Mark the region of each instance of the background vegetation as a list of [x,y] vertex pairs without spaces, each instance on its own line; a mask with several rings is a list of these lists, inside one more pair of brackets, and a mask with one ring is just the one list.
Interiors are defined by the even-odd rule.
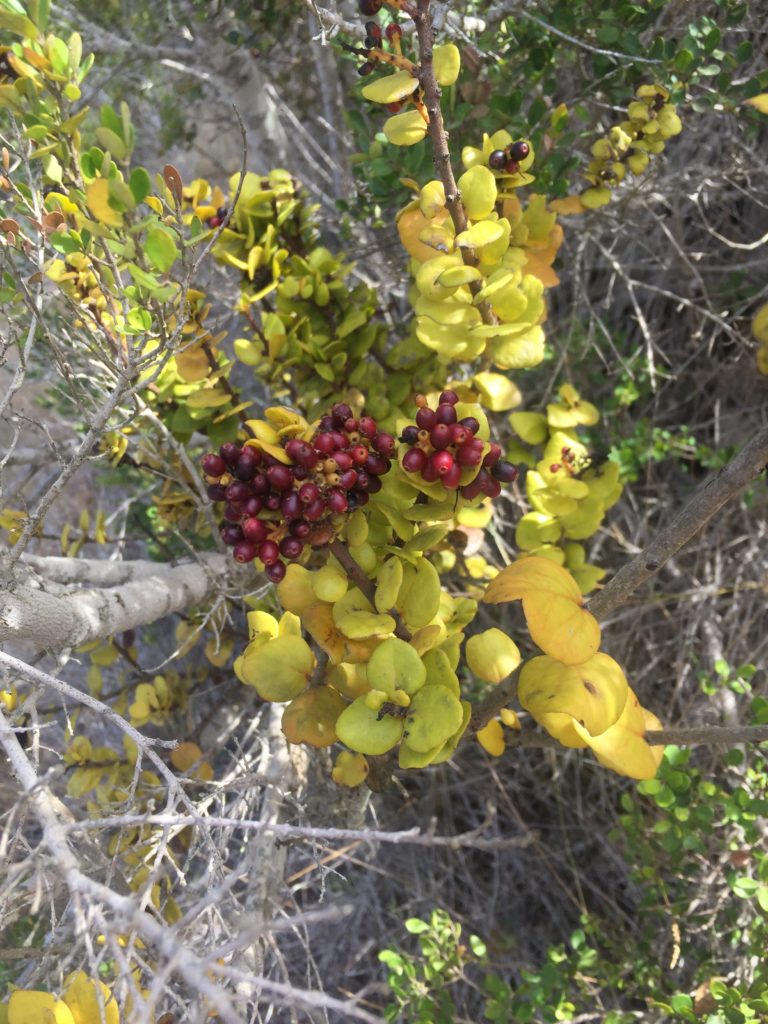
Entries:
[[[498,759],[468,741],[447,764],[401,773],[384,793],[339,790],[330,781],[330,756],[284,743],[277,712],[236,679],[230,665],[249,638],[245,612],[275,602],[261,575],[223,573],[210,550],[214,576],[184,580],[196,599],[177,601],[171,618],[53,651],[30,634],[5,638],[6,705],[33,774],[20,789],[8,767],[0,784],[5,874],[0,883],[0,986],[58,993],[75,970],[115,988],[123,1020],[173,1020],[342,1021],[750,1021],[768,1020],[766,968],[768,768],[764,745],[668,747],[657,778],[639,784],[615,776],[575,751],[511,747]],[[759,3],[550,0],[472,4],[435,4],[442,37],[460,46],[464,71],[443,99],[452,153],[503,127],[535,144],[537,190],[554,200],[582,190],[591,144],[617,122],[638,85],[652,80],[668,88],[685,128],[644,175],[620,186],[610,205],[563,221],[565,236],[555,266],[562,283],[550,293],[545,362],[518,376],[529,409],[544,409],[567,380],[600,409],[601,421],[587,430],[589,447],[618,461],[626,489],[590,543],[589,560],[612,573],[647,545],[703,482],[766,426],[767,377],[757,370],[751,318],[768,297],[768,176],[765,165],[766,117],[744,101],[768,91],[767,35]],[[97,127],[124,132],[101,109],[130,106],[135,162],[154,174],[170,163],[186,184],[203,177],[224,191],[243,163],[259,174],[286,168],[317,207],[318,243],[355,260],[352,285],[373,288],[378,314],[392,336],[409,316],[409,281],[393,218],[410,197],[400,179],[433,177],[429,147],[394,148],[382,136],[380,108],[361,100],[355,61],[338,43],[361,40],[361,19],[352,3],[107,3],[53,4],[48,29],[65,39],[75,30],[97,58],[76,105],[89,104],[82,145],[98,145]],[[186,423],[188,395],[120,398],[115,418],[94,427],[93,413],[110,394],[104,352],[86,338],[66,300],[45,314],[56,357],[25,361],[32,272],[17,272],[5,246],[0,380],[4,559],[42,500],[46,514],[29,531],[24,585],[51,571],[53,555],[121,562],[175,558],[208,548],[196,466],[202,453],[234,426],[205,408]],[[767,724],[765,599],[768,571],[764,474],[603,624],[610,648],[645,703],[670,727]],[[224,366],[243,332],[238,278],[224,262],[196,257],[182,269],[211,305],[203,324]],[[482,557],[499,566],[514,557],[514,526],[526,505],[517,492],[503,502],[483,541]],[[77,866],[52,850],[35,802],[36,776],[49,788],[63,836],[76,837]],[[229,378],[258,413],[281,383],[237,361]],[[149,740],[195,742],[203,762],[147,744],[137,768],[132,727]],[[67,685],[112,707],[129,729],[78,703]],[[18,152],[24,129],[3,110],[3,143]],[[99,786],[124,798],[99,825]],[[172,298],[152,296],[173,335]],[[170,514],[179,495],[198,506],[187,517]],[[65,468],[86,437],[90,445],[69,476]],[[162,251],[144,268],[162,279]],[[495,610],[484,610],[479,628],[499,624]],[[131,815],[167,814],[152,828]],[[152,920],[146,945],[129,936]],[[76,1023],[101,1019],[95,1002]],[[14,41],[0,19],[0,46]]]

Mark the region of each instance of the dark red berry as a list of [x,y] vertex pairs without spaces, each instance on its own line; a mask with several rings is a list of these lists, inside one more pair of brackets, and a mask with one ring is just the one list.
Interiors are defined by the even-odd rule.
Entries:
[[279,559],[279,549],[277,544],[273,541],[269,540],[264,540],[258,547],[258,558],[266,565],[274,564]]
[[281,541],[279,547],[280,552],[285,558],[292,559],[298,558],[302,551],[304,546],[301,540],[294,536],[288,536]]
[[283,516],[288,519],[298,518],[302,515],[304,507],[297,491],[291,491],[285,495],[281,501],[280,510]]
[[383,488],[383,484],[379,476],[370,476],[368,482],[368,489],[367,487],[368,494],[374,494],[378,492]]
[[318,426],[318,430],[321,432],[333,431],[334,427],[333,417],[329,414],[325,414],[320,420]]
[[456,461],[453,466],[442,478],[442,483],[445,488],[451,490],[456,490],[460,483],[462,468]]
[[238,481],[234,481],[226,487],[225,495],[228,502],[244,502],[250,495],[250,489],[244,482]]
[[390,467],[390,462],[382,456],[377,454],[370,454],[366,460],[364,467],[366,473],[370,476],[377,477],[386,473]]
[[365,436],[369,438],[375,437],[378,428],[375,420],[369,416],[364,416],[359,419],[358,427],[361,433]]
[[232,523],[239,523],[243,515],[243,508],[242,503],[231,503],[226,505],[224,511],[224,519]]
[[240,526],[229,523],[224,523],[220,528],[220,534],[225,544],[229,546],[233,546],[243,539],[243,532]]
[[480,487],[476,480],[472,480],[471,482],[461,487],[461,495],[466,499],[471,501],[472,500],[480,495],[481,491]]
[[434,427],[437,422],[437,419],[435,411],[426,406],[419,409],[416,415],[416,423],[421,429],[430,430]]
[[436,473],[441,477],[448,473],[453,467],[455,463],[453,455],[446,451],[436,451],[429,457],[429,463],[433,466]]
[[218,227],[222,224],[222,218],[218,217],[218,215],[214,215],[209,218],[208,219],[207,223],[210,228],[214,229]]
[[356,490],[367,492],[369,489],[370,481],[371,479],[364,470],[358,470],[357,475],[357,479]]
[[265,473],[257,473],[255,477],[250,482],[250,489],[255,494],[262,495],[267,494],[270,489],[269,481]]
[[240,480],[247,481],[253,478],[256,473],[258,465],[261,460],[261,454],[251,448],[247,448],[242,452],[233,468],[233,474]]
[[344,490],[348,491],[354,488],[357,483],[357,471],[353,468],[352,468],[342,473],[339,477],[338,484]]
[[459,398],[455,391],[449,389],[441,393],[439,399],[439,404],[457,405]]
[[305,483],[299,488],[298,495],[302,504],[309,505],[320,497],[320,491],[316,484],[310,481]]
[[426,453],[420,448],[413,448],[404,455],[402,464],[404,469],[409,472],[420,472],[426,464],[427,460]]
[[334,430],[331,435],[334,443],[334,451],[347,449],[348,441],[346,435],[339,430]]
[[492,152],[489,157],[489,167],[499,171],[503,170],[507,161],[507,153],[503,150],[499,149]]
[[265,574],[270,581],[275,584],[280,583],[284,578],[286,574],[286,565],[281,561],[276,562],[265,566]]
[[509,483],[513,482],[517,479],[518,473],[517,467],[510,462],[501,460],[492,469],[492,476],[497,480],[503,483]]
[[475,445],[468,443],[458,448],[456,455],[456,461],[463,467],[475,467],[481,464],[483,456],[483,450],[482,445]]
[[428,483],[433,483],[438,481],[441,478],[436,469],[430,460],[428,460],[421,471],[421,475],[423,480]]
[[322,432],[317,435],[314,440],[314,447],[316,451],[324,455],[329,455],[335,450],[336,446],[334,442],[333,434],[330,432]]
[[221,502],[225,500],[226,496],[226,488],[220,484],[212,484],[207,487],[207,494],[210,499],[215,502]]
[[[386,36],[390,43],[400,40],[402,36],[402,30],[399,24],[393,22],[388,25],[385,30]],[[362,4],[363,0],[361,0]]]
[[501,484],[491,476],[485,469],[481,469],[475,480],[480,492],[491,498],[497,497],[501,491]]
[[394,101],[386,104],[386,110],[390,113],[396,113],[400,112],[403,108],[403,103],[400,101]]
[[479,429],[480,425],[479,421],[474,417],[465,417],[459,420],[459,424],[467,429],[472,435],[476,434]]
[[266,475],[271,485],[277,490],[282,491],[287,489],[293,484],[293,475],[290,468],[281,464],[277,464],[268,468]]
[[346,470],[352,467],[354,460],[354,458],[352,454],[346,451],[340,450],[333,453],[333,461],[338,469],[342,471]]
[[412,445],[416,443],[418,439],[419,428],[415,426],[407,426],[403,431],[399,439],[401,442]]
[[304,508],[304,518],[310,522],[314,522],[318,520],[324,515],[326,508],[325,501],[321,498],[319,498]]
[[309,471],[304,467],[300,465],[293,466],[294,481],[301,482],[307,479],[309,475]]
[[436,415],[437,423],[449,425],[455,424],[457,420],[457,416],[455,408],[450,403],[441,403],[436,410]]
[[202,460],[202,467],[205,474],[212,477],[219,477],[225,473],[227,468],[226,464],[221,456],[214,453],[211,453],[204,456]]
[[508,160],[505,166],[505,172],[508,174],[517,174],[520,170],[518,162],[513,160]]
[[382,31],[380,25],[375,21],[370,20],[365,23],[364,28],[367,36],[380,39],[382,35]]
[[367,459],[369,454],[369,450],[365,445],[361,444],[353,447],[349,452],[354,464],[363,465]]
[[358,75],[362,77],[369,75],[374,69],[375,65],[373,62],[367,61],[359,66],[357,70]]
[[390,457],[394,454],[395,448],[395,440],[393,436],[384,432],[380,432],[375,435],[372,444],[373,448],[385,457]]
[[267,527],[263,520],[253,517],[244,520],[241,527],[244,538],[252,543],[259,544],[265,540],[267,535]]
[[239,457],[241,449],[238,445],[232,442],[226,442],[220,446],[219,453],[221,458],[223,459],[227,466],[233,466]]
[[253,516],[257,516],[262,510],[263,506],[263,502],[261,498],[257,496],[250,496],[245,502],[243,506],[243,514],[248,517]]
[[357,491],[350,495],[350,505],[352,505],[352,499],[354,499],[354,505],[358,507],[366,505],[370,501],[368,493],[361,491]]
[[345,493],[340,488],[332,488],[328,493],[327,501],[328,507],[333,514],[341,514],[347,511],[349,506],[348,499]]
[[349,439],[349,434],[357,432],[358,428],[358,423],[356,419],[352,417],[350,417],[344,422],[343,427],[344,431],[346,432]]
[[482,464],[485,468],[489,469],[494,466],[500,459],[503,452],[501,445],[495,442],[492,442],[489,450],[483,459]]
[[236,561],[243,564],[253,561],[256,555],[256,545],[247,540],[243,540],[234,545],[233,554]]
[[437,423],[430,433],[430,441],[433,447],[439,450],[447,448],[451,442],[451,427],[444,423]]
[[292,535],[300,539],[306,538],[309,534],[311,530],[309,523],[303,519],[293,520],[289,527],[289,530]]
[[510,159],[518,162],[518,163],[526,159],[530,152],[530,146],[526,141],[520,140],[513,143],[509,148],[509,155]]
[[450,427],[451,435],[451,442],[459,447],[465,444],[471,436],[468,430],[460,424],[454,424]]
[[358,8],[361,14],[368,17],[375,16],[381,8],[383,0],[358,0]]
[[282,497],[280,493],[276,492],[270,492],[265,499],[265,507],[270,511],[278,511],[280,508]]

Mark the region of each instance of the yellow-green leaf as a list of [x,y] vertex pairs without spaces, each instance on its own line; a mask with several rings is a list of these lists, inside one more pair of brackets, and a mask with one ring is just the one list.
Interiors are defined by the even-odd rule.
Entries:
[[383,128],[384,133],[389,142],[395,145],[404,146],[413,145],[423,140],[427,131],[427,125],[419,110],[409,110],[394,115],[385,122]]
[[400,70],[377,79],[367,84],[362,90],[363,97],[370,101],[385,104],[397,102],[410,97],[418,85],[418,80],[411,75],[408,71]]
[[621,667],[608,655],[597,654],[583,664],[576,666],[568,666],[548,656],[537,657],[527,662],[521,671],[518,688],[518,697],[522,706],[541,722],[541,715],[568,714],[585,732],[584,739],[591,744],[591,738],[603,733],[618,721],[624,709],[628,694],[628,685]]

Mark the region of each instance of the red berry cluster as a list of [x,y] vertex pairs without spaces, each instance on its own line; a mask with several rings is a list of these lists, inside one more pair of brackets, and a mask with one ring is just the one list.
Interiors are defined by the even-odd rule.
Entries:
[[508,174],[517,174],[520,170],[520,163],[527,158],[530,152],[530,146],[526,141],[520,140],[513,143],[505,149],[494,150],[489,157],[489,167],[494,170],[504,172]]
[[[490,450],[484,455],[485,443],[476,435],[480,425],[476,418],[470,416],[459,419],[455,407],[460,399],[454,391],[448,390],[441,393],[436,411],[430,408],[424,396],[418,396],[415,403],[419,406],[415,425],[406,427],[398,440],[411,446],[402,458],[402,466],[409,473],[418,473],[426,483],[440,482],[446,489],[460,492],[464,498],[471,500],[481,494],[494,498],[500,494],[501,484],[514,481],[518,475],[515,465],[501,460],[502,448],[498,443],[491,443]],[[464,469],[478,467],[480,472],[468,483],[461,487],[461,479]]]
[[380,431],[371,416],[354,417],[347,403],[336,403],[329,414],[321,418],[311,442],[293,438],[282,443],[291,464],[286,464],[254,447],[228,443],[202,458],[202,467],[208,481],[208,496],[215,502],[224,502],[224,521],[220,528],[223,542],[232,547],[235,560],[245,564],[257,557],[264,563],[267,576],[273,583],[282,580],[286,572],[285,561],[297,560],[306,545],[317,546],[330,542],[337,530],[332,518],[364,505],[383,486],[380,477],[389,470],[396,443],[391,435]]

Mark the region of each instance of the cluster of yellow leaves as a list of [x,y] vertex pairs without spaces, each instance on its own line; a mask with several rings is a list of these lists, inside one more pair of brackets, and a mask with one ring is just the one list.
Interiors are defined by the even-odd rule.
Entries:
[[526,493],[532,509],[519,520],[515,532],[516,547],[525,554],[548,558],[567,568],[576,580],[583,594],[589,593],[605,574],[603,569],[587,563],[584,546],[577,542],[593,535],[600,525],[606,512],[619,498],[623,488],[619,480],[619,465],[610,460],[594,467],[593,457],[578,437],[578,428],[598,423],[599,413],[595,406],[583,399],[571,384],[563,384],[559,390],[559,401],[548,404],[546,413],[515,412],[510,415],[510,423],[518,438],[527,445],[541,446],[542,452],[538,459],[520,445],[514,445],[509,455],[516,462],[526,462],[530,467],[526,475]]
[[637,176],[645,172],[652,156],[664,150],[666,140],[682,132],[682,124],[674,106],[668,102],[670,92],[661,86],[646,84],[638,87],[633,101],[628,105],[626,118],[593,144],[591,149],[592,157],[585,176],[592,185],[579,195],[552,202],[552,208],[565,215],[599,207],[610,202],[612,190],[623,181],[628,171]]
[[[402,59],[398,64],[405,66],[368,84],[362,89],[362,95],[372,102],[388,105],[413,102],[415,105],[390,117],[383,126],[384,134],[390,143],[400,146],[411,146],[423,140],[428,130],[429,115],[422,102],[414,99],[414,93],[419,91],[418,66]],[[453,43],[435,46],[433,50],[433,67],[438,86],[445,87],[455,84],[460,70],[460,52]]]
[[116,1000],[108,987],[98,979],[91,978],[81,970],[70,976],[60,997],[47,992],[17,989],[11,993],[7,1002],[0,1004],[0,1024],[103,1024],[120,1024],[120,1015]]
[[519,561],[501,571],[487,589],[485,599],[489,604],[520,600],[531,636],[545,654],[527,662],[521,670],[518,689],[519,703],[553,736],[567,747],[590,747],[600,762],[618,773],[637,779],[648,779],[654,776],[663,754],[663,747],[649,745],[645,739],[645,730],[662,728],[657,718],[641,706],[618,664],[607,655],[599,652],[601,634],[599,625],[584,607],[581,590],[569,573],[551,560],[534,556]]

